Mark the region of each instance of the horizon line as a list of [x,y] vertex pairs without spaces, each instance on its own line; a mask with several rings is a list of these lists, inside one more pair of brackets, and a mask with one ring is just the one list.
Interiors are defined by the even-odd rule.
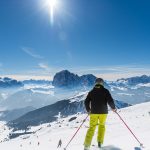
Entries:
[[[32,75],[16,74],[8,74],[4,75],[0,75],[0,78],[2,78],[6,77],[20,81],[29,80],[45,80],[52,81],[54,76],[50,75],[44,75],[46,76],[40,75]],[[145,73],[146,74],[138,73],[123,73],[125,74],[121,73],[120,74],[116,73],[111,73],[95,74],[93,73],[94,76],[103,78],[105,80],[111,81],[115,81],[119,79],[125,78],[129,78],[134,77],[145,75],[149,76],[149,75]],[[84,75],[86,75],[85,73]]]

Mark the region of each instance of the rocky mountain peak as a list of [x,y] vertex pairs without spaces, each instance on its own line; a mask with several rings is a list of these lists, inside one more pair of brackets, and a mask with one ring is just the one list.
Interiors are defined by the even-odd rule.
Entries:
[[76,74],[72,73],[67,70],[62,70],[64,71],[61,71],[55,74],[52,84],[56,87],[64,87],[69,88],[67,87],[71,88],[69,87],[85,86],[84,85],[88,86],[92,86],[95,82],[96,78],[95,76],[91,74],[79,76]]

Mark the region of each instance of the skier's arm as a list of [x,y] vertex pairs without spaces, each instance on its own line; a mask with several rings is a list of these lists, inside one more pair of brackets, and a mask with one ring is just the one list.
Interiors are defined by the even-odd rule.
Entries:
[[90,112],[90,106],[91,96],[90,92],[89,92],[84,102],[85,106],[87,112]]
[[115,110],[116,112],[116,109],[114,101],[109,91],[107,89],[106,93],[106,97],[108,104],[114,112]]

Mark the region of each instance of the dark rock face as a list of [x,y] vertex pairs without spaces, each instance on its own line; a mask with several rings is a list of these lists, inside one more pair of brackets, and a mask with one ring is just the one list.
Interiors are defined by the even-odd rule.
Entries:
[[84,75],[80,77],[81,83],[82,85],[87,86],[93,86],[95,82],[96,78],[94,75],[90,74],[86,75]]
[[76,119],[78,117],[73,117],[68,120],[70,122]]
[[67,70],[63,70],[63,71],[56,73],[56,76],[55,74],[52,84],[56,87],[60,87],[58,88],[64,87],[68,88],[72,87],[83,86],[90,86],[94,85],[94,83],[96,79],[97,78],[93,75],[92,74],[86,75],[81,76],[81,77],[75,74],[71,73]]
[[13,139],[18,137],[22,135],[28,135],[29,133],[29,135],[33,133],[34,132],[26,132],[22,133],[15,133],[9,134],[9,139]]
[[80,80],[79,76],[69,72],[70,71],[65,70],[63,71],[62,71],[58,73],[56,73],[56,75],[54,77],[52,84],[57,87],[69,87],[78,86],[80,84]]

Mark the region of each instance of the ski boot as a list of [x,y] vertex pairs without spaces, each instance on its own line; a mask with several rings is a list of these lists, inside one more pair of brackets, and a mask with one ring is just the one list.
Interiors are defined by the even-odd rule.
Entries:
[[101,144],[102,143],[98,142],[98,148],[101,148]]

